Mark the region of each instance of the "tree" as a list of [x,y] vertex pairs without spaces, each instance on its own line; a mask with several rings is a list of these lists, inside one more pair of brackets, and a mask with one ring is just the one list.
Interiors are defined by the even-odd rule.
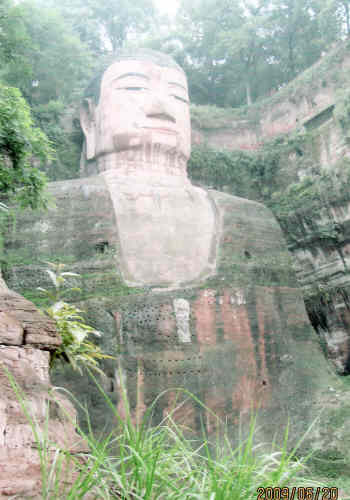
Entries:
[[178,13],[176,27],[172,36],[173,46],[177,47],[173,54],[188,73],[188,77],[191,97],[191,101],[201,104],[214,103],[220,106],[227,105],[226,98],[228,91],[234,84],[237,77],[232,70],[231,62],[221,43],[222,33],[239,28],[244,19],[244,14],[238,3],[227,0],[218,3],[214,0],[183,0]]
[[108,52],[114,52],[118,49],[122,48],[128,40],[136,35],[147,31],[152,23],[155,12],[152,0],[63,0],[61,4],[60,9],[68,15],[76,32],[79,33],[81,40],[88,44],[96,53],[101,54]]
[[2,0],[0,7],[0,76],[4,79],[11,66],[21,72],[22,78],[30,78],[31,72],[31,64],[28,58],[28,50],[31,43],[21,15],[19,11],[11,0]]
[[[268,40],[268,13],[269,1],[267,0],[251,3],[247,0],[243,0],[241,5],[245,14],[243,19],[238,27],[232,26],[220,33],[221,45],[224,51],[226,60],[230,61],[233,66],[240,72],[245,89],[246,101],[249,106],[252,102],[252,83],[257,81],[257,71],[260,60],[263,59],[266,65],[268,54],[267,52],[269,47]],[[261,84],[261,78],[258,79],[260,86]]]
[[350,4],[349,0],[343,0],[339,2],[344,11],[344,15],[346,27],[346,34],[349,38],[350,34]]
[[39,167],[45,170],[52,180],[75,177],[79,169],[80,145],[79,130],[67,121],[67,109],[72,116],[74,107],[79,100],[94,71],[95,58],[90,50],[80,39],[79,34],[75,33],[71,22],[63,17],[60,11],[41,2],[41,0],[23,1],[17,4],[12,0],[5,0],[0,6],[0,77],[4,83],[19,89],[30,106],[35,124],[43,130],[50,139],[57,153],[51,165],[41,162]]
[[350,37],[350,0],[330,0],[328,5],[328,9],[333,11],[338,17],[339,23],[341,24],[342,30],[345,33],[346,37]]
[[269,0],[261,0],[254,2],[248,0],[222,1],[218,4],[212,0],[183,0],[179,13],[174,38],[178,38],[183,54],[178,50],[176,55],[187,66],[191,93],[191,98],[198,104],[215,104],[219,106],[238,106],[244,103],[250,104],[253,100],[271,87],[270,81],[274,71],[267,70],[271,40],[269,28]]
[[[20,51],[16,50],[14,55],[7,60],[2,72],[2,79],[11,85],[19,88],[29,103],[34,104],[47,102],[53,99],[64,98],[69,98],[77,84],[84,85],[90,78],[92,66],[92,56],[79,38],[57,10],[33,4],[28,1],[19,4],[10,6],[7,10],[7,17],[16,20],[16,24],[21,27],[23,44]],[[6,24],[2,31],[13,39],[13,34],[9,31],[10,25]],[[17,64],[19,56],[21,64]],[[24,63],[26,70],[22,71]]]
[[199,104],[214,104],[220,106],[239,106],[245,103],[249,105],[255,99],[266,94],[287,82],[315,62],[332,43],[341,38],[340,15],[333,5],[348,0],[223,0],[219,3],[213,0],[182,0],[176,27],[172,36],[172,46],[168,37],[167,43],[169,48],[173,47],[175,56],[185,67],[189,75],[189,82],[192,100]]
[[44,189],[46,180],[45,175],[33,165],[43,163],[49,160],[52,152],[48,139],[42,131],[34,126],[30,111],[19,90],[0,84],[0,200],[6,203],[15,201],[22,207],[36,208],[45,205]]
[[328,0],[271,0],[270,27],[271,35],[274,39],[273,50],[273,56],[280,66],[281,78],[281,83],[289,81],[302,71],[314,63],[339,35],[335,14],[327,8]]

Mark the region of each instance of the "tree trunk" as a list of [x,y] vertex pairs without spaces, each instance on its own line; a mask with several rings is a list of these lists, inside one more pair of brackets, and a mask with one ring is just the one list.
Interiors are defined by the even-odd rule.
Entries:
[[246,102],[248,106],[252,104],[251,92],[251,88],[250,81],[246,81],[245,85],[246,95]]
[[294,44],[293,35],[289,33],[288,42],[288,66],[289,80],[292,80],[296,75],[295,61],[294,54]]
[[350,19],[349,6],[348,2],[344,2],[343,4],[345,9],[346,27],[347,31],[347,37],[349,37],[350,35]]

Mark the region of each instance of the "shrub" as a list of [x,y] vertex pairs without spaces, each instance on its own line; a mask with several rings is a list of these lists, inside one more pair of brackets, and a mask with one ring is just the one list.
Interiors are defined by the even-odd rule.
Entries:
[[[102,353],[100,347],[88,339],[89,335],[101,336],[101,333],[85,323],[80,310],[74,305],[61,300],[65,292],[64,287],[67,277],[80,276],[76,273],[68,272],[63,272],[65,265],[61,263],[57,264],[48,262],[50,269],[46,270],[54,286],[54,291],[50,291],[41,287],[37,288],[47,296],[54,303],[43,311],[55,321],[57,330],[62,339],[62,343],[54,352],[51,358],[51,366],[57,361],[65,361],[70,363],[74,369],[82,373],[82,368],[87,367],[99,372],[103,375],[103,373],[99,367],[99,360],[107,358],[113,359],[113,357],[106,354]],[[68,290],[80,290],[72,287]]]

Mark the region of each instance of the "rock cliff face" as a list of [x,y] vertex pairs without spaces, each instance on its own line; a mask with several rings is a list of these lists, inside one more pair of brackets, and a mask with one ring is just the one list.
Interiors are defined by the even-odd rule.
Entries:
[[[308,320],[289,254],[280,228],[270,211],[261,204],[217,191],[194,188],[187,180],[183,187],[147,186],[147,175],[143,176],[143,186],[121,186],[121,181],[111,170],[100,175],[49,184],[57,206],[46,213],[18,214],[15,227],[9,226],[5,247],[7,260],[4,271],[12,292],[0,281],[0,354],[2,363],[10,369],[27,395],[33,413],[42,423],[49,398],[48,353],[59,341],[50,322],[38,314],[32,304],[16,293],[22,293],[39,304],[42,299],[35,287],[49,287],[41,261],[62,261],[81,276],[71,281],[82,290],[70,292],[69,299],[78,303],[86,310],[88,322],[103,332],[102,347],[111,354],[118,353],[118,363],[105,361],[105,389],[122,415],[125,411],[120,394],[121,383],[126,387],[133,420],[138,421],[157,398],[152,411],[152,422],[159,422],[179,404],[173,416],[198,432],[204,427],[209,433],[216,430],[218,420],[197,403],[173,390],[179,387],[191,392],[219,417],[233,427],[252,410],[259,409],[264,438],[283,428],[289,417],[294,438],[303,433],[322,408],[326,409],[315,427],[312,446],[321,450],[331,447],[348,454],[349,432],[344,418],[350,406],[344,400],[339,413],[340,384],[325,361],[317,337]],[[284,174],[288,169],[288,182],[300,182],[313,168],[327,168],[330,173],[338,159],[345,161],[349,153],[344,114],[340,114],[337,88],[348,81],[350,62],[344,49],[338,53],[337,71],[328,72],[330,61],[323,60],[311,70],[307,79],[285,89],[250,110],[244,119],[220,113],[210,117],[214,125],[203,122],[203,110],[194,114],[194,142],[232,150],[258,151],[264,141],[289,133],[299,126],[310,133],[306,148],[284,158],[286,167],[277,173],[281,189],[287,188]],[[350,199],[343,195],[321,198],[321,210],[292,210],[281,222],[297,264],[297,276],[307,293],[306,302],[310,319],[322,338],[339,373],[350,372],[349,235]],[[19,406],[6,377],[1,374],[0,382],[5,394],[0,403],[0,492],[5,496],[16,494],[27,496],[39,489],[39,464],[28,424],[19,412]],[[83,402],[88,402],[94,425],[104,429],[108,417],[105,406],[87,380],[70,374],[69,368],[62,374],[56,374],[55,381],[73,390]],[[75,436],[71,426],[63,434],[64,417],[53,417],[52,439],[60,443],[64,435]]]
[[[308,130],[317,129],[320,166],[328,166],[347,153],[346,135],[343,134],[338,121],[334,119],[334,113],[337,103],[344,98],[342,91],[347,89],[350,67],[350,59],[348,55],[348,48],[345,44],[336,47],[284,88],[263,99],[244,110],[225,110],[195,107],[192,114],[192,144],[198,144],[204,142],[217,149],[238,150],[258,150],[264,142],[269,141],[279,136],[293,132],[304,127]],[[294,164],[294,170],[298,172],[298,165]]]
[[[282,155],[270,183],[275,185],[275,192],[264,197],[264,202],[271,206],[280,222],[290,250],[293,255],[299,283],[303,286],[308,314],[321,339],[329,356],[339,374],[350,374],[350,324],[349,319],[350,269],[349,197],[348,193],[350,148],[349,143],[349,99],[348,84],[350,76],[350,61],[347,44],[336,47],[316,64],[290,84],[270,97],[248,108],[244,117],[239,117],[232,112],[215,110],[205,112],[199,108],[194,110],[194,139],[197,143],[205,143],[216,149],[257,152],[270,141],[271,148],[278,147],[271,142],[277,138],[280,142],[298,140],[299,146]],[[282,215],[274,197],[287,190],[291,185],[290,197],[288,210]],[[235,194],[235,187],[233,181],[227,190]],[[261,193],[255,192],[255,199],[261,199]],[[259,167],[264,170],[264,159]],[[205,113],[210,117],[205,121]]]
[[[43,434],[50,401],[50,417],[48,421],[47,435],[52,451],[58,446],[78,449],[78,437],[75,432],[74,426],[75,410],[67,400],[58,395],[53,398],[50,392],[52,388],[49,377],[49,351],[59,345],[61,341],[56,332],[52,321],[39,313],[33,304],[18,294],[9,290],[0,277],[0,451],[0,498],[41,498],[41,474],[39,454],[31,426],[11,385],[7,372],[13,376],[24,396],[28,411],[37,424],[38,432]],[[66,416],[65,410],[71,415],[72,421]]]
[[[42,299],[35,291],[37,285],[48,287],[40,261],[68,262],[71,270],[81,274],[74,282],[82,291],[71,292],[69,299],[80,303],[87,312],[87,320],[103,333],[104,350],[118,353],[118,365],[110,360],[105,365],[105,387],[121,413],[125,411],[120,393],[122,382],[126,388],[133,420],[139,420],[154,401],[151,420],[158,423],[171,412],[178,400],[175,387],[190,391],[220,418],[235,428],[239,418],[258,408],[265,438],[282,429],[289,417],[294,437],[300,436],[318,414],[321,405],[337,406],[336,395],[330,396],[330,387],[339,384],[324,359],[316,335],[308,321],[280,227],[268,209],[259,203],[214,190],[193,187],[185,169],[190,140],[182,134],[189,125],[177,131],[178,122],[171,114],[176,109],[179,117],[188,117],[188,98],[173,99],[166,88],[168,67],[132,58],[125,63],[128,69],[124,75],[120,61],[111,65],[102,78],[99,103],[95,94],[87,96],[85,103],[86,164],[83,173],[97,175],[49,185],[57,207],[44,214],[20,214],[6,236],[7,267],[6,276],[11,287],[38,302]],[[217,115],[212,132],[208,124],[194,132],[195,138],[216,145],[256,149],[264,139],[292,129],[296,122],[325,126],[331,118],[333,110],[330,100],[336,84],[329,78],[330,91],[321,83],[298,104],[299,93],[274,97],[274,108],[241,122],[222,122]],[[175,418],[196,430],[214,431],[218,421],[198,403],[179,394],[182,404],[174,413]],[[62,377],[59,382],[68,383],[79,396],[88,400],[96,426],[105,426],[107,415],[85,379]],[[135,65],[157,79],[151,98],[143,93],[136,97],[128,94],[143,89],[138,84],[118,87],[117,93],[106,75],[113,72],[116,79],[140,77],[129,66]],[[325,448],[329,440],[344,448],[346,431],[333,434],[324,419],[319,421],[313,445]],[[295,166],[289,178],[297,180],[304,174],[306,165]],[[181,88],[186,91],[185,77],[177,68],[173,76],[181,79]],[[162,101],[154,90],[165,84]],[[286,158],[289,166],[295,164],[295,156]],[[112,106],[116,99],[124,112],[118,115],[119,106]],[[313,120],[312,110],[319,112],[317,120]],[[281,189],[286,185],[280,170]],[[99,120],[109,127],[95,127]],[[340,72],[347,69],[345,57]],[[347,350],[340,340],[339,351]],[[126,120],[131,120],[130,128],[125,128]],[[108,138],[108,147],[100,148]],[[129,118],[133,111],[138,120]]]
[[[105,388],[123,415],[124,410],[120,396],[121,379],[125,383],[133,417],[138,420],[158,395],[166,390],[153,409],[153,422],[161,421],[183,397],[167,389],[179,387],[189,390],[220,417],[234,426],[241,416],[247,416],[252,409],[260,408],[266,437],[283,427],[289,415],[296,437],[319,411],[319,401],[328,399],[330,386],[336,382],[325,362],[315,334],[309,324],[279,226],[268,210],[260,204],[211,190],[206,193],[215,209],[214,271],[210,277],[200,276],[186,283],[156,283],[135,286],[127,283],[123,276],[127,274],[123,245],[118,232],[118,215],[114,211],[110,191],[102,175],[77,180],[50,184],[50,191],[55,196],[57,208],[45,214],[24,214],[17,218],[16,232],[8,236],[7,247],[12,263],[7,272],[7,278],[13,288],[32,295],[35,285],[49,287],[40,260],[70,261],[69,268],[82,276],[71,283],[83,289],[70,295],[87,311],[87,320],[103,333],[104,350],[113,354],[118,348],[120,362],[119,366],[110,361],[105,366],[106,375]],[[57,385],[67,384],[79,397],[88,402],[95,424],[103,428],[108,418],[104,404],[100,402],[87,381],[72,377],[67,370],[64,375],[57,375]],[[218,421],[193,401],[187,400],[175,413],[175,417],[199,432],[203,423],[209,432],[215,430]]]
[[349,244],[350,240],[349,225],[349,202],[340,198],[329,203],[327,215],[320,213],[314,213],[307,219],[299,215],[298,227],[295,227],[295,221],[291,215],[288,221],[291,227],[294,227],[293,238],[289,246],[297,262],[297,276],[304,289],[305,300],[310,319],[326,348],[328,355],[339,374],[350,374],[350,313],[349,290],[350,285],[349,266]]

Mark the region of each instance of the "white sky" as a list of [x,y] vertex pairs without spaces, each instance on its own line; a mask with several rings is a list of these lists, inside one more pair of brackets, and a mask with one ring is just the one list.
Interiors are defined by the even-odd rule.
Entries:
[[179,0],[153,0],[156,7],[162,15],[163,14],[168,14],[170,18],[174,17],[179,4]]

